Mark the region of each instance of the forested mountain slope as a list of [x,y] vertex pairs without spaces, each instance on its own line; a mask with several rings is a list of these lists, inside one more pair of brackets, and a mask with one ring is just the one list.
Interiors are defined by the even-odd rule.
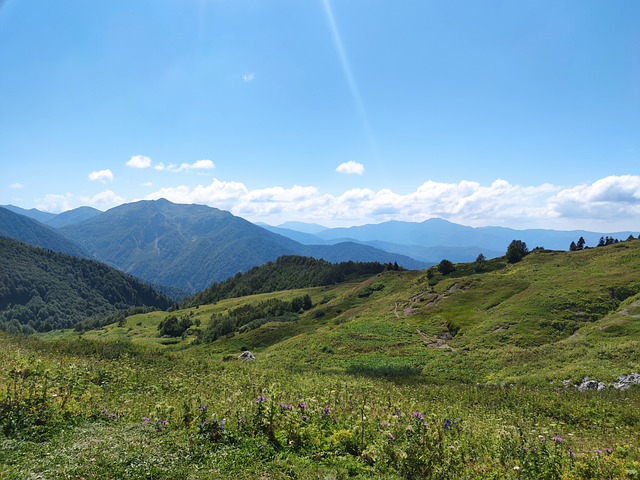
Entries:
[[119,206],[81,223],[64,227],[60,231],[79,244],[96,258],[150,282],[177,287],[194,293],[207,287],[214,282],[223,280],[284,255],[305,255],[332,261],[356,260],[361,261],[396,262],[407,268],[423,268],[425,264],[405,256],[386,252],[370,247],[354,244],[323,246],[307,246],[268,231],[228,212],[202,205],[181,205],[161,199],[154,201],[142,201]]
[[4,237],[0,237],[0,329],[29,332],[73,327],[79,322],[91,316],[102,315],[135,306],[147,306],[166,310],[172,302],[141,281],[96,261],[81,259],[32,246]]
[[12,238],[28,244],[75,256],[86,257],[86,252],[74,242],[67,238],[58,231],[22,214],[16,213],[0,206],[0,235]]

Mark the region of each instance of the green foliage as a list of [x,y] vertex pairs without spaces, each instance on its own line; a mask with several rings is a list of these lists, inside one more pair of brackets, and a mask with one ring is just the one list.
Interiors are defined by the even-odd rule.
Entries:
[[[344,262],[336,264],[312,258],[297,256],[283,256],[272,262],[254,268],[245,273],[239,273],[225,281],[213,285],[180,303],[180,308],[187,308],[210,303],[214,303],[224,299],[277,291],[336,284],[367,275],[377,274],[390,267],[376,262]],[[398,264],[390,266],[391,270],[399,270]]]
[[47,332],[53,329],[72,328],[79,324],[97,325],[96,317],[107,315],[119,310],[135,306],[146,306],[163,309],[169,307],[171,302],[148,285],[126,274],[98,262],[78,258],[23,244],[0,236],[0,316],[0,328],[14,333],[25,332],[24,327],[29,327],[29,331]]
[[174,315],[170,315],[158,324],[159,336],[182,337],[193,324],[192,320],[186,315],[184,315],[179,318]]
[[516,263],[523,259],[529,252],[528,248],[525,242],[518,240],[513,240],[509,245],[506,252],[506,258],[509,263]]
[[289,322],[298,319],[298,314],[313,307],[311,297],[307,294],[300,297],[296,297],[289,301],[284,301],[277,298],[271,298],[255,304],[244,304],[230,310],[224,314],[216,313],[212,314],[209,324],[200,335],[199,341],[211,342],[236,331],[246,332],[255,329],[268,322]]
[[438,265],[438,271],[443,275],[447,275],[455,271],[455,267],[453,263],[447,259],[443,259]]
[[284,369],[273,362],[224,362],[212,357],[211,348],[176,352],[168,356],[141,349],[136,356],[125,354],[112,358],[83,354],[85,341],[76,339],[54,342],[0,335],[0,438],[3,448],[0,477],[14,479],[46,475],[55,478],[230,478],[375,478],[384,479],[514,478],[537,479],[633,478],[640,462],[638,439],[640,390],[587,392],[550,387],[432,385],[415,377],[405,384],[325,372],[297,374]]

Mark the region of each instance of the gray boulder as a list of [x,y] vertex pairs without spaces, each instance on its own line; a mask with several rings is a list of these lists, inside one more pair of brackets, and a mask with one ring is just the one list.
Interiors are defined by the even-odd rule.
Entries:
[[255,360],[255,356],[249,351],[245,351],[237,357],[239,358],[237,359],[247,361],[251,361]]
[[587,377],[584,377],[580,384],[576,385],[576,388],[580,391],[593,390],[600,391],[607,387],[604,382],[599,382],[595,380],[591,380]]

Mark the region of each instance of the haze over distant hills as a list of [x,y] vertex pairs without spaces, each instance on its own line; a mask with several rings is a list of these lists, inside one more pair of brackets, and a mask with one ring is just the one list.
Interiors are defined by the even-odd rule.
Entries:
[[0,207],[0,235],[18,240],[28,244],[79,257],[86,257],[87,253],[78,245],[67,238],[57,230],[41,223],[33,219],[12,211],[6,208]]
[[[538,246],[555,250],[568,250],[570,243],[584,237],[587,246],[596,246],[604,233],[591,232],[582,230],[564,231],[539,229],[519,230],[503,227],[471,227],[456,224],[443,219],[433,218],[420,223],[393,221],[346,228],[327,228],[318,231],[317,225],[313,224],[307,229],[304,224],[295,223],[276,227],[265,226],[265,228],[303,243],[320,243],[331,244],[335,242],[353,241],[385,250],[410,256],[428,263],[436,263],[445,258],[455,262],[473,261],[479,253],[483,253],[488,259],[503,255],[509,243],[515,239],[523,240],[531,248]],[[637,232],[628,231],[605,234],[621,240],[625,239],[630,235],[637,235]]]
[[[175,204],[162,199],[154,201],[142,201],[122,205],[104,212],[88,207],[83,207],[56,215],[12,206],[0,209],[0,234],[42,247],[79,256],[90,256],[154,284],[177,288],[191,293],[284,255],[300,255],[324,259],[331,262],[354,261],[396,262],[407,269],[422,269],[445,258],[454,262],[471,262],[482,252],[488,259],[503,255],[508,244],[516,238],[525,241],[530,249],[539,246],[549,249],[567,250],[570,243],[584,237],[587,246],[595,246],[604,234],[584,231],[518,230],[501,227],[470,227],[456,224],[440,219],[432,219],[419,223],[393,221],[347,228],[326,228],[321,225],[289,222],[276,227],[265,225],[261,227],[225,211],[202,205]],[[622,240],[634,232],[619,232],[609,235]]]
[[[360,261],[396,262],[405,268],[414,269],[425,268],[426,264],[409,257],[354,243],[344,243],[333,245],[304,245],[285,237],[270,232],[228,212],[201,205],[179,205],[163,199],[155,201],[143,201],[122,205],[104,212],[77,209],[64,217],[66,225],[56,230],[50,229],[53,233],[62,235],[95,258],[152,283],[176,287],[193,293],[228,277],[284,255],[303,255],[335,262],[351,260]],[[23,216],[19,217],[34,228],[49,228]],[[24,235],[19,240],[31,243]]]

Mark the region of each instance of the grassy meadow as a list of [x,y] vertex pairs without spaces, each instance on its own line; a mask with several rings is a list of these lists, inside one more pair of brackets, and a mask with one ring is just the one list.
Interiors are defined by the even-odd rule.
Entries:
[[[123,322],[80,334],[70,330],[31,336],[0,335],[0,478],[252,479],[309,478],[560,479],[640,478],[640,388],[580,392],[562,385],[579,383],[584,376],[611,383],[620,375],[640,371],[640,241],[630,241],[602,248],[573,252],[535,251],[513,266],[498,258],[481,265],[457,265],[454,273],[389,271],[348,283],[229,299],[174,312],[153,312],[129,317]],[[197,331],[206,328],[213,315],[274,298],[287,301],[308,293],[314,306],[291,320],[262,322],[207,343]],[[181,338],[159,338],[157,325],[170,315],[190,318],[195,325]],[[257,360],[245,363],[235,358],[248,348]]]

